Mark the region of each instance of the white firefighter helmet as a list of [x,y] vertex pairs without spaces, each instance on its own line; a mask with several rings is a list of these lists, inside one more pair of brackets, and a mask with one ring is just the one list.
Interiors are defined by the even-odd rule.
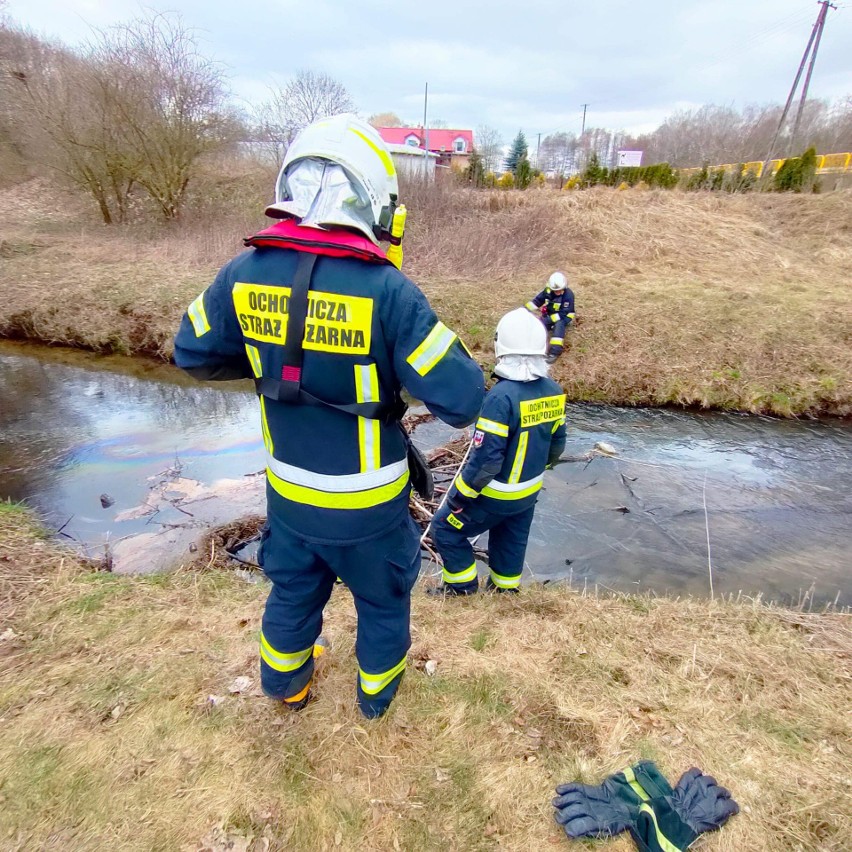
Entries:
[[556,291],[562,291],[566,289],[567,285],[567,277],[562,271],[556,271],[549,276],[548,285],[549,289]]
[[352,114],[339,114],[313,122],[301,131],[288,148],[276,183],[275,202],[267,208],[266,215],[274,218],[297,217],[303,225],[355,227],[375,243],[388,238],[398,195],[398,184],[395,166],[384,142],[376,129]]
[[504,315],[497,324],[495,336],[495,353],[498,359],[503,356],[515,354],[522,355],[545,355],[547,348],[547,336],[543,324],[532,314],[524,308],[518,308]]

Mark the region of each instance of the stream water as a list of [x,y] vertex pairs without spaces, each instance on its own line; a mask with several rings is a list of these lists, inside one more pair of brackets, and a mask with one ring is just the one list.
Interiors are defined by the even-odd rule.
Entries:
[[[577,405],[570,407],[567,455],[581,456],[601,440],[613,445],[619,455],[563,464],[547,474],[528,549],[528,574],[538,580],[570,580],[575,586],[709,596],[711,575],[715,593],[742,593],[795,604],[852,603],[852,488],[852,428],[848,424],[781,420],[760,417]],[[108,541],[113,543],[180,527],[189,513],[167,501],[151,501],[152,489],[165,483],[209,513],[191,512],[207,522],[232,520],[247,510],[263,513],[261,470],[264,464],[256,401],[247,383],[199,385],[171,366],[0,342],[0,497],[24,501],[37,508],[50,526],[95,554]],[[217,504],[208,489],[223,481],[256,483],[240,500]],[[416,441],[431,447],[453,434],[445,426],[427,423],[416,430]]]

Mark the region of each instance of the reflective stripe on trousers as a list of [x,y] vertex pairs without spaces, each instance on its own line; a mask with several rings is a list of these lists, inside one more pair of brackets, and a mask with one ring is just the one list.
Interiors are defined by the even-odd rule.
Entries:
[[399,675],[405,670],[406,666],[407,658],[405,656],[399,663],[390,669],[377,674],[369,674],[359,667],[359,679],[361,690],[368,695],[376,695],[384,689]]
[[452,573],[444,566],[442,572],[442,577],[445,582],[451,584],[467,583],[477,579],[477,571],[475,561],[469,567],[457,573]]

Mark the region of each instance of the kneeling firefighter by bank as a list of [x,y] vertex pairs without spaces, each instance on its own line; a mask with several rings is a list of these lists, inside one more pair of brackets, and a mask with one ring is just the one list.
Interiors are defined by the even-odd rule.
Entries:
[[[398,183],[393,163],[377,130],[351,115],[339,115],[310,124],[290,145],[276,184],[276,201],[265,212],[280,222],[246,240],[247,250],[225,265],[208,288],[187,309],[175,341],[175,363],[202,381],[253,377],[259,397],[262,430],[267,456],[267,520],[258,557],[273,586],[263,616],[260,643],[261,686],[266,695],[298,710],[311,698],[314,645],[321,633],[324,607],[339,576],[353,595],[357,613],[357,702],[365,717],[380,717],[390,705],[404,672],[410,641],[410,594],[420,569],[419,533],[408,512],[410,442],[399,422],[406,408],[400,397],[402,387],[450,426],[463,427],[475,421],[484,397],[483,373],[454,332],[439,321],[422,292],[400,271],[405,208],[398,205]],[[392,242],[386,254],[379,246],[380,240]]]
[[560,271],[556,271],[549,278],[546,287],[524,306],[539,318],[550,334],[547,356],[547,362],[552,364],[561,356],[565,347],[565,335],[575,319],[575,296],[568,284],[566,275]]
[[545,469],[557,461],[566,444],[565,408],[566,396],[559,385],[549,378],[545,357],[547,342],[544,325],[521,307],[501,317],[495,334],[496,373],[498,381],[489,391],[476,424],[469,460],[459,472],[444,504],[431,521],[432,539],[443,561],[443,585],[436,591],[448,595],[470,595],[479,591],[478,573],[470,539],[489,531],[489,575],[485,587],[502,593],[518,590],[531,525]]

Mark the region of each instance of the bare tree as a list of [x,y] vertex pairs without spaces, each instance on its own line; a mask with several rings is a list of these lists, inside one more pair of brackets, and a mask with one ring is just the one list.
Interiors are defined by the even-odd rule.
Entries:
[[382,127],[401,127],[405,124],[395,112],[383,112],[371,115],[368,120],[368,123],[377,128]]
[[476,149],[482,158],[485,170],[493,172],[497,170],[503,158],[503,141],[498,131],[488,125],[482,125],[476,129],[475,136]]
[[174,16],[152,14],[96,34],[95,40],[80,55],[58,49],[41,58],[39,66],[19,80],[38,136],[50,141],[45,162],[94,197],[105,224],[125,220],[129,194],[135,184],[144,189],[166,219],[177,219],[189,184],[203,156],[226,145],[235,125],[225,111],[225,92],[220,68],[199,54],[192,33]]
[[[729,106],[705,105],[694,110],[676,111],[654,131],[632,142],[645,152],[645,162],[669,162],[676,167],[695,167],[707,163],[711,165],[734,164],[762,159],[775,133],[782,110],[781,105],[747,105],[740,111]],[[849,121],[850,108],[841,101],[833,105],[813,98],[806,105],[795,150],[791,150],[790,127],[782,134],[778,147],[778,155],[795,155],[813,145],[821,153],[842,152],[852,147],[852,128]]]
[[575,135],[563,132],[547,135],[541,142],[539,160],[540,158],[540,169],[553,178],[560,185],[565,176],[574,171],[578,147],[578,140]]
[[301,129],[319,118],[344,112],[354,111],[354,106],[350,96],[343,84],[326,74],[302,70],[282,88],[273,91],[272,97],[258,109],[257,116],[260,135],[267,149],[273,154],[279,165],[284,152]]
[[90,60],[96,69],[102,87],[104,104],[125,143],[134,178],[155,202],[166,219],[178,218],[188,185],[203,156],[228,144],[233,125],[226,111],[226,91],[221,68],[199,52],[193,32],[176,15],[152,14],[103,32],[91,51]]

